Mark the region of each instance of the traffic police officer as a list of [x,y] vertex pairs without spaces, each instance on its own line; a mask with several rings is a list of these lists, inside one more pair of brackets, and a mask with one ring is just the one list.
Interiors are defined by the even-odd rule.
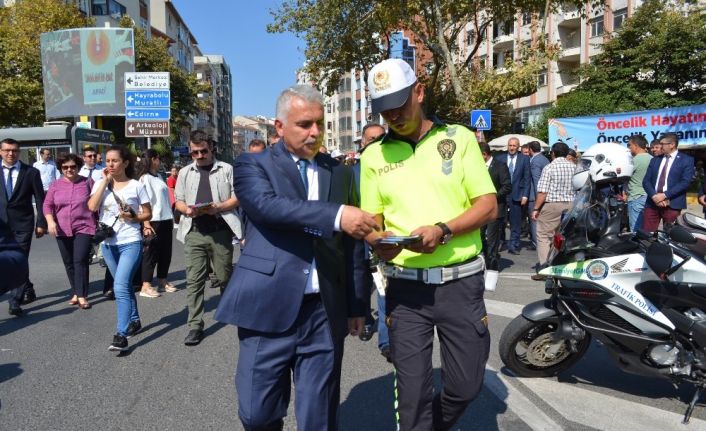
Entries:
[[[494,188],[473,133],[463,126],[446,124],[423,114],[424,89],[407,63],[399,59],[388,59],[376,65],[369,74],[369,88],[373,113],[380,113],[389,125],[390,132],[367,148],[361,159],[361,208],[375,215],[385,232],[372,232],[366,239],[386,263],[383,270],[388,277],[386,320],[389,330],[392,360],[397,372],[398,419],[401,430],[446,430],[452,427],[481,389],[490,343],[484,299],[484,264],[481,252],[480,227],[496,218],[497,205]],[[432,350],[435,326],[441,343],[442,390],[434,396],[432,373]],[[379,239],[392,235],[419,235],[421,239],[411,244],[380,244]]]

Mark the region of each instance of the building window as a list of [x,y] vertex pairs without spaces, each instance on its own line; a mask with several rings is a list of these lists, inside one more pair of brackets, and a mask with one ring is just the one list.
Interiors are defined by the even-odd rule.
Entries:
[[528,25],[531,23],[532,17],[532,12],[526,12],[528,11],[522,13],[522,25]]
[[356,101],[356,110],[359,111],[361,110],[361,101],[362,100],[358,99]]
[[332,112],[331,108],[331,104],[330,103],[326,105],[327,113],[331,113]]
[[487,56],[484,55],[479,57],[478,62],[479,70],[486,70],[487,68]]
[[544,70],[542,70],[538,73],[537,82],[538,87],[542,87],[547,85],[547,72],[545,68]]
[[469,47],[474,45],[475,37],[475,33],[474,29],[468,29],[466,32],[466,42]]
[[108,14],[107,10],[108,12],[107,0],[93,0],[92,3],[92,14],[95,15],[100,15],[100,16]]
[[624,8],[613,12],[613,31],[617,31],[628,17],[627,12],[627,8]]
[[356,131],[360,132],[362,129],[362,123],[361,121],[357,121],[356,124]]
[[399,58],[407,62],[416,73],[415,49],[417,48],[410,44],[409,38],[404,37],[403,32],[395,32],[391,34],[390,41],[390,48],[391,58]]
[[591,37],[595,37],[600,36],[604,34],[604,18],[602,15],[600,16],[590,20],[591,32]]

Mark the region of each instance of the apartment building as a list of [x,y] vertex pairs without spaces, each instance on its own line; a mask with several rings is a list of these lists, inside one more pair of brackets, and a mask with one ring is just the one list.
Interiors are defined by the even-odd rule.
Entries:
[[269,119],[263,116],[247,116],[237,115],[232,118],[233,141],[234,151],[238,154],[248,151],[248,146],[251,140],[258,139],[265,141],[267,143],[272,136],[276,136],[276,132],[274,124],[274,119]]
[[198,43],[188,26],[181,16],[171,0],[150,0],[151,23],[152,27],[160,33],[166,35],[170,41],[169,52],[170,56],[174,58],[179,67],[188,72],[193,72],[193,59],[195,54],[194,48]]
[[[590,63],[591,59],[601,51],[601,46],[611,33],[618,30],[624,21],[642,4],[642,0],[606,0],[604,9],[590,13],[588,17],[582,17],[580,12],[573,6],[562,6],[558,10],[545,18],[543,12],[538,13],[520,12],[511,20],[504,22],[495,22],[488,28],[486,37],[476,53],[475,64],[503,74],[507,60],[520,58],[523,47],[531,49],[541,36],[541,23],[545,23],[545,37],[550,44],[556,44],[559,48],[558,58],[548,63],[546,68],[538,74],[538,88],[536,93],[510,101],[517,114],[517,120],[526,126],[538,120],[542,112],[552,105],[558,98],[574,89],[580,83],[576,73],[581,65]],[[472,42],[472,24],[468,23],[467,31],[459,35],[462,55]]]
[[209,84],[211,89],[210,93],[199,94],[199,98],[208,99],[210,108],[199,113],[195,126],[199,129],[206,131],[212,138],[224,160],[232,159],[233,153],[232,102],[231,98],[232,93],[230,68],[222,55],[201,55],[199,48],[195,47],[197,54],[193,59],[196,74],[198,79]]

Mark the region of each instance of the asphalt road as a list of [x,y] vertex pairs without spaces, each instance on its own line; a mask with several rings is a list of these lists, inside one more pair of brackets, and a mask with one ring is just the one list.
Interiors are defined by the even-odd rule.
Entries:
[[[237,355],[235,328],[216,323],[212,318],[219,298],[217,289],[207,289],[206,338],[198,347],[185,347],[182,342],[187,332],[182,247],[176,242],[170,277],[181,290],[155,299],[137,297],[144,330],[130,341],[130,353],[119,356],[106,350],[115,331],[115,304],[100,297],[104,269],[95,264],[91,268],[91,311],[67,305],[69,288],[54,238],[43,238],[33,243],[31,258],[31,277],[41,298],[24,308],[28,313],[22,318],[9,317],[5,304],[0,310],[0,430],[240,430],[233,376]],[[486,294],[493,343],[483,391],[469,408],[456,429],[467,430],[632,430],[641,431],[675,429],[706,430],[706,405],[700,403],[689,426],[680,425],[681,416],[692,393],[688,387],[674,389],[668,381],[629,375],[617,369],[600,345],[594,344],[585,359],[555,379],[517,379],[504,371],[496,350],[503,328],[518,314],[522,305],[545,297],[542,284],[529,280],[535,252],[525,251],[519,256],[503,255],[503,268],[497,292]],[[376,336],[371,342],[347,339],[342,382],[341,430],[394,430],[392,367],[378,354]],[[293,431],[296,427],[291,409],[284,428]],[[439,384],[439,358],[435,356],[436,377]]]

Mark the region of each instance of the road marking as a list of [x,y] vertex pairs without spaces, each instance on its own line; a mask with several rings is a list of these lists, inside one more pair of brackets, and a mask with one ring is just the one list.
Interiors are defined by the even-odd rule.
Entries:
[[[623,431],[638,431],[676,429],[680,427],[683,415],[636,402],[623,399],[579,387],[575,384],[560,383],[552,379],[544,378],[516,378],[523,384],[564,417],[569,420],[595,428],[603,430],[619,428]],[[692,417],[691,421],[686,430],[706,429],[706,421]],[[688,405],[684,404],[685,411]]]
[[520,391],[513,386],[502,373],[489,366],[486,366],[484,381],[484,385],[516,415],[533,430],[544,431],[561,431],[564,429],[542,411]]
[[499,275],[500,278],[507,277],[529,277],[536,273],[524,273],[516,272],[518,273],[512,272],[500,272]]
[[489,299],[485,299],[486,309],[488,314],[509,318],[514,318],[520,314],[524,306],[523,305],[499,301]]

